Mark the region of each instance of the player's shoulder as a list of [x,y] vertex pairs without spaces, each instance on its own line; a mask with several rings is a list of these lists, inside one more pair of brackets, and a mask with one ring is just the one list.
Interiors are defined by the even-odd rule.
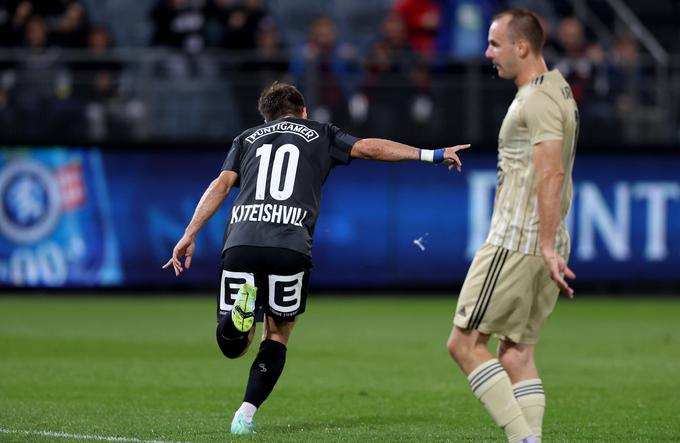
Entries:
[[321,135],[326,134],[330,131],[335,127],[332,123],[318,121],[310,119],[294,118],[286,119],[289,122],[304,126],[311,130],[315,131]]
[[263,122],[262,124],[248,128],[243,131],[237,136],[236,135],[235,140],[238,140],[242,142],[249,136],[254,133],[269,125],[269,123]]
[[554,69],[543,73],[533,78],[529,83],[531,89],[538,90],[545,90],[550,89],[554,87],[559,87],[567,83],[566,79],[562,75],[560,71],[556,69]]
[[559,71],[555,69],[537,76],[530,81],[526,91],[525,98],[529,100],[557,100],[564,97],[566,91],[571,91],[569,85]]

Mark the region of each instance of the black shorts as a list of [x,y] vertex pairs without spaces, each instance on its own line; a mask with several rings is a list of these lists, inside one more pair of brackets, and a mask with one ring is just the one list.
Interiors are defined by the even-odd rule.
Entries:
[[263,313],[279,320],[291,320],[305,311],[309,277],[312,267],[311,259],[303,254],[289,249],[247,246],[231,247],[223,253],[220,286],[217,304],[217,315],[218,319],[230,312],[239,289],[245,282],[257,287],[256,308],[256,321],[263,322]]

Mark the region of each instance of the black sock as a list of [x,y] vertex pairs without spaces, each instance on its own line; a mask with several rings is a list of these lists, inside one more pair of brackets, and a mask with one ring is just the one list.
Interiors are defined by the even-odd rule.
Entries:
[[286,346],[279,342],[269,339],[262,342],[257,356],[252,365],[244,399],[244,401],[252,404],[258,407],[263,403],[272,391],[277,381],[283,370],[285,364]]
[[216,337],[219,348],[226,357],[232,359],[239,357],[241,355],[248,345],[248,333],[240,332],[233,324],[230,314],[228,314],[223,316],[219,321],[216,332]]

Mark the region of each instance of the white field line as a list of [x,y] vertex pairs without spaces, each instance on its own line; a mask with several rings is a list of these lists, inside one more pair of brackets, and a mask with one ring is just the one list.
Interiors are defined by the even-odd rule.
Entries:
[[104,436],[84,434],[76,434],[48,431],[34,431],[0,428],[0,433],[8,434],[29,435],[34,435],[69,439],[84,440],[91,440],[128,443],[187,443],[185,442],[176,442],[160,440],[144,440],[136,438],[122,437]]

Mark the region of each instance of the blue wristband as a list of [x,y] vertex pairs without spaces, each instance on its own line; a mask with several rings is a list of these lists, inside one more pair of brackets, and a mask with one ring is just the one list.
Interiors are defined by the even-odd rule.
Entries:
[[444,154],[445,148],[442,148],[433,150],[428,150],[420,149],[420,160],[422,161],[434,163],[439,163],[443,162],[444,158]]
[[433,163],[439,163],[443,162],[444,158],[444,156],[445,148],[440,148],[433,151]]

